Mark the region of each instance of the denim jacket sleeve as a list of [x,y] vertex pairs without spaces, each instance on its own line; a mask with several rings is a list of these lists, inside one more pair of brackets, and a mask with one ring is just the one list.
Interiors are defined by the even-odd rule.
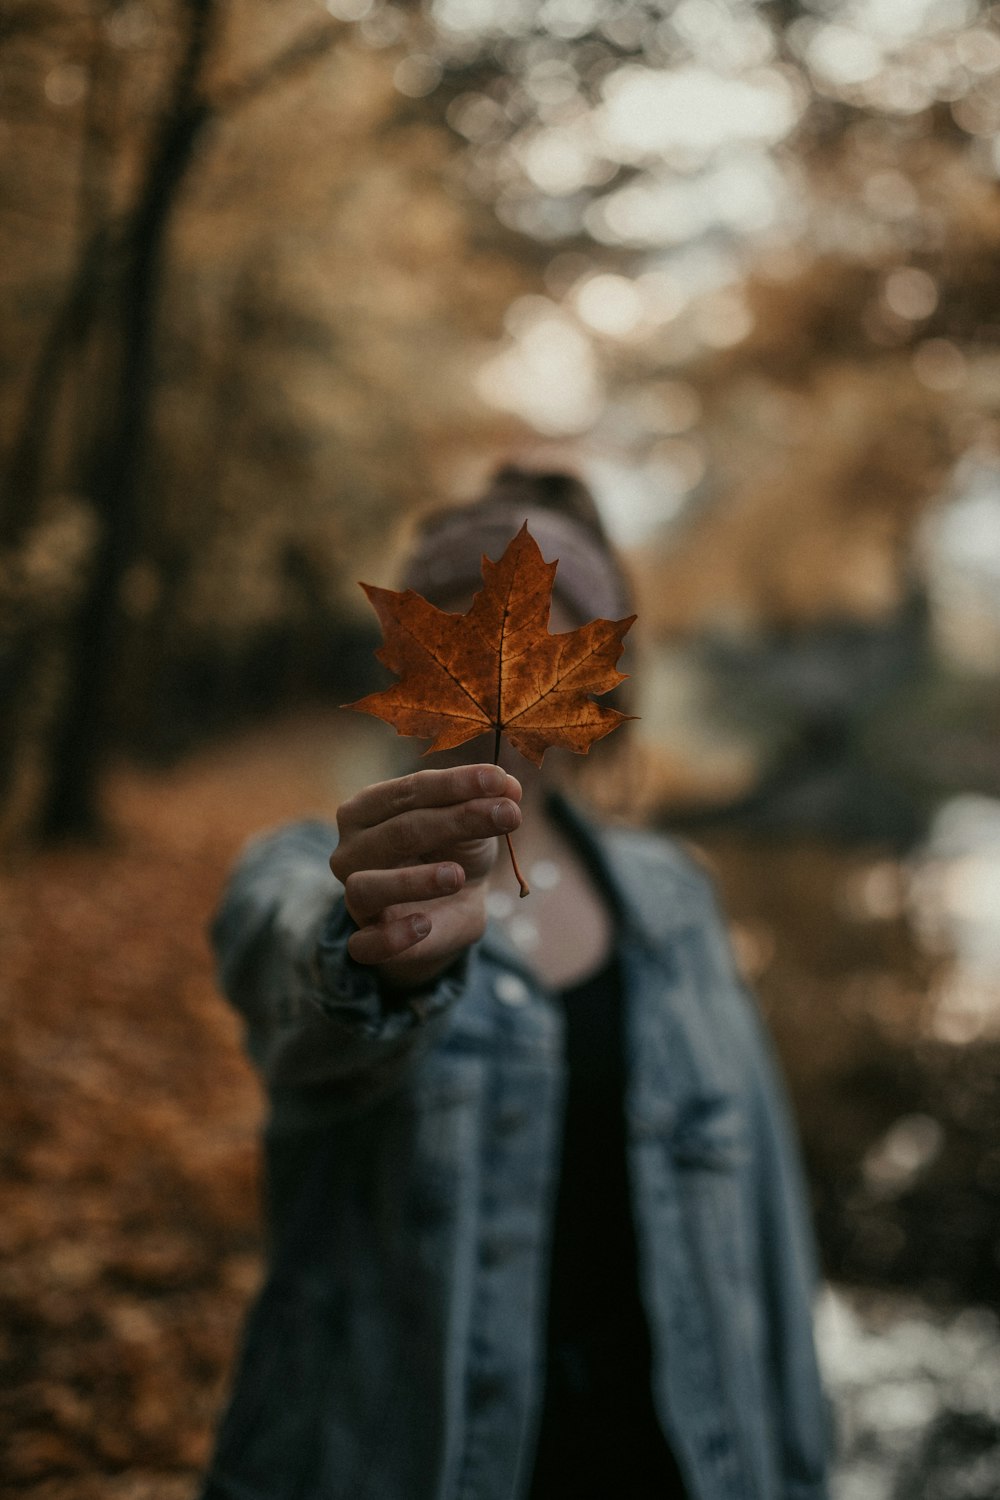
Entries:
[[337,1083],[352,1093],[380,1092],[396,1080],[462,990],[467,963],[461,960],[423,990],[393,997],[382,991],[373,968],[356,963],[347,952],[347,941],[356,928],[346,909],[342,887],[330,872],[328,860],[338,838],[334,827],[314,821],[292,824],[252,841],[232,874],[210,932],[223,991],[245,1020],[247,1050],[271,1089]]

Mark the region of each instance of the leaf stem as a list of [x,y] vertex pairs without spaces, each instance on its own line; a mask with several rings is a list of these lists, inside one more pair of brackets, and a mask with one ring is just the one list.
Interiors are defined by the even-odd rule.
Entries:
[[514,851],[510,835],[506,833],[505,837],[514,874],[518,881],[520,888],[520,897],[522,899],[530,894],[530,887],[521,872]]
[[[506,833],[505,838],[513,871],[520,887],[520,899],[530,895],[530,888],[521,871],[518,864],[510,835]],[[494,764],[499,764],[501,729],[498,722],[495,730],[494,749]]]

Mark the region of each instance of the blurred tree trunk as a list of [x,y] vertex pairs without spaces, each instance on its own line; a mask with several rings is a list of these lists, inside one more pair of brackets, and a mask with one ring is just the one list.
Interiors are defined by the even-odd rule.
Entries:
[[[83,435],[91,432],[101,384],[85,367],[93,361],[98,330],[116,277],[118,245],[113,229],[109,176],[115,147],[106,124],[114,115],[119,74],[102,31],[103,10],[93,3],[89,23],[87,83],[81,146],[80,178],[75,220],[76,257],[68,285],[46,330],[36,360],[27,375],[25,393],[6,462],[0,511],[0,551],[9,565],[31,545],[32,534],[44,521],[45,502],[56,487],[76,494],[81,488],[76,474],[67,485],[58,471],[56,434],[71,430],[78,452]],[[38,684],[62,649],[58,621],[38,617],[29,607],[7,621],[0,643],[0,700],[6,709],[0,736],[0,794],[13,789],[25,757],[23,740],[30,732]],[[47,17],[20,15],[21,29],[33,35],[43,35]],[[4,29],[4,39],[9,41],[12,27]]]
[[121,272],[110,332],[113,365],[108,408],[87,459],[85,488],[97,515],[100,533],[69,656],[66,697],[51,742],[51,773],[39,828],[45,837],[92,834],[98,827],[97,784],[120,633],[124,625],[121,596],[124,576],[137,550],[143,462],[149,425],[154,341],[168,227],[180,188],[209,111],[198,85],[209,41],[216,0],[187,0],[187,35],[162,127],[152,150],[146,178],[124,238]]
[[[51,480],[50,455],[53,435],[67,392],[67,378],[82,359],[115,277],[117,252],[109,180],[114,144],[106,121],[114,117],[118,82],[118,67],[110,58],[102,26],[103,12],[95,4],[90,17],[85,102],[75,236],[79,253],[64,297],[47,330],[30,377],[5,476],[4,506],[0,519],[0,546],[15,549],[38,518],[41,501]],[[78,381],[77,404],[90,409],[79,414],[78,438],[89,431],[95,405],[94,394],[85,381]]]
[[[37,827],[43,839],[93,835],[100,827],[98,792],[101,761],[108,742],[120,642],[129,622],[123,607],[123,585],[141,546],[142,495],[155,375],[155,342],[170,223],[204,126],[222,110],[239,106],[309,62],[329,47],[340,28],[327,20],[303,33],[267,64],[211,99],[203,92],[201,75],[218,17],[218,0],[183,0],[184,42],[161,127],[151,151],[145,178],[122,239],[108,327],[111,355],[106,404],[101,406],[84,458],[84,492],[94,508],[100,529],[88,580],[68,651],[66,692],[49,740],[50,773]],[[79,321],[78,302],[88,311],[86,261],[80,269],[80,288],[64,315]],[[56,330],[59,347],[66,348],[66,336]]]

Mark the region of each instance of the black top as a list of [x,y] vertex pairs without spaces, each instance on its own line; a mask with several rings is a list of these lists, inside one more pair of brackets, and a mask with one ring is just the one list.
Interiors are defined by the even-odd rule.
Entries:
[[650,1387],[650,1344],[638,1288],[635,1238],[627,1173],[624,1092],[625,1073],[621,974],[614,956],[601,970],[560,994],[565,1010],[568,1077],[562,1160],[552,1247],[547,1336],[547,1379],[530,1500],[682,1500],[684,1491],[676,1467],[653,1410]]

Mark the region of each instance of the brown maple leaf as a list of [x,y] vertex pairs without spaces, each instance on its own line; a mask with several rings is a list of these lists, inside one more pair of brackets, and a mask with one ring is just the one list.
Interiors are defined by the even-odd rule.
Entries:
[[399,592],[361,584],[381,622],[385,642],[375,655],[400,678],[394,685],[345,706],[384,719],[401,734],[433,738],[427,752],[455,747],[490,730],[494,735],[494,760],[498,759],[501,736],[538,766],[547,748],[558,745],[581,754],[631,716],[595,703],[589,694],[606,692],[626,678],[616,667],[633,616],[616,622],[598,619],[562,634],[547,631],[557,561],[547,564],[525,522],[498,562],[482,557],[483,586],[464,615],[440,610],[413,590]]

